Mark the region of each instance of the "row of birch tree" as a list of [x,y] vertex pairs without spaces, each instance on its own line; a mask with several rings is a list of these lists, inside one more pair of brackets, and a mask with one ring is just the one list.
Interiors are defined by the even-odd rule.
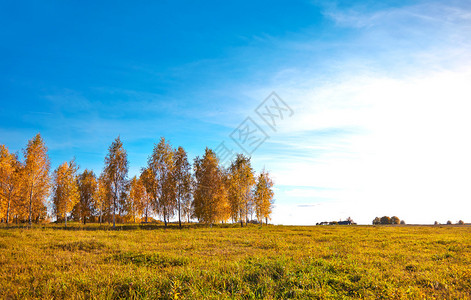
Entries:
[[273,183],[268,172],[262,170],[257,176],[252,168],[250,158],[241,154],[237,155],[228,168],[222,167],[214,151],[207,147],[203,156],[195,158],[193,164],[189,162],[186,151],[182,147],[174,148],[163,137],[154,147],[146,166],[142,168],[139,175],[128,178],[128,162],[127,153],[119,137],[113,141],[104,160],[104,167],[99,176],[87,169],[81,172],[75,160],[62,163],[50,175],[50,163],[45,143],[38,133],[27,145],[23,152],[23,160],[19,159],[18,154],[10,153],[6,146],[0,144],[0,221],[8,223],[48,221],[48,205],[53,217],[67,226],[67,219],[85,222],[106,222],[115,224],[119,222],[149,222],[159,217],[166,226],[172,220],[178,220],[179,226],[194,219],[203,223],[212,224],[231,221],[238,222],[243,226],[255,218],[260,223],[267,223],[271,216],[274,198]]

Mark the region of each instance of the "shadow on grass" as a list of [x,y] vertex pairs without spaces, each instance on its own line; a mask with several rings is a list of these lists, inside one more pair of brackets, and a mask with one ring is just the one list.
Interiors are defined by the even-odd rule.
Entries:
[[[182,224],[181,229],[177,223],[170,223],[166,226],[162,223],[151,223],[129,224],[117,224],[115,229],[112,224],[108,224],[90,223],[85,225],[75,222],[69,222],[66,228],[63,223],[37,224],[33,224],[31,227],[27,224],[12,224],[8,225],[4,224],[0,224],[0,229],[51,229],[55,230],[84,231],[121,231],[144,230],[183,230],[207,228],[240,228],[240,224],[237,223],[233,224],[216,224],[211,226],[207,224],[197,223]],[[249,224],[248,227],[259,227],[259,225],[255,225]]]

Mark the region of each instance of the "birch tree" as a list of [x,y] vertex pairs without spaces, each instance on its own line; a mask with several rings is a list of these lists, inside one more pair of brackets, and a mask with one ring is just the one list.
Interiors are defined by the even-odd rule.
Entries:
[[249,215],[253,204],[252,189],[255,182],[253,170],[251,166],[250,159],[242,154],[238,154],[234,161],[230,165],[228,177],[228,185],[229,199],[232,217],[235,222],[240,221],[242,227],[245,219],[247,225]]
[[176,183],[177,209],[178,215],[179,227],[182,227],[181,223],[182,215],[185,214],[189,214],[188,208],[189,208],[191,201],[192,178],[191,173],[191,166],[187,159],[187,155],[185,151],[182,147],[178,147],[178,148],[175,152],[175,161],[174,159],[175,168],[174,175]]
[[97,203],[98,193],[98,182],[96,177],[93,172],[86,169],[78,177],[77,182],[80,198],[79,196],[79,201],[76,206],[79,217],[82,221],[85,226],[88,217],[88,220],[92,215],[95,209]]
[[271,214],[274,201],[273,199],[274,193],[272,189],[273,185],[273,182],[269,176],[269,173],[263,170],[258,177],[255,187],[254,194],[254,200],[256,216],[258,221],[263,224],[263,220],[264,218],[267,225]]
[[68,162],[70,163],[65,162],[58,167],[54,172],[53,197],[53,202],[55,215],[56,215],[58,219],[61,215],[64,219],[65,225],[67,228],[67,214],[71,212],[75,205],[79,200],[80,197],[77,185],[77,167],[74,160]]
[[229,218],[228,211],[227,193],[224,180],[225,180],[223,170],[219,167],[216,155],[211,149],[206,148],[203,158],[196,157],[194,163],[195,183],[195,187],[193,203],[194,215],[199,221],[209,224],[213,224],[217,222],[225,221]]
[[156,195],[154,195],[156,201],[155,206],[156,210],[163,216],[165,227],[167,227],[168,219],[174,215],[176,204],[176,183],[174,173],[174,162],[173,151],[169,143],[162,137],[159,143],[155,145],[152,155],[148,158],[148,168],[152,171],[151,174],[153,175],[152,184],[156,186]]
[[[144,212],[146,199],[146,190],[144,185],[141,179],[134,176],[130,182],[129,198],[128,205],[129,205],[128,212],[133,220],[134,223],[136,223],[136,216],[142,216]],[[147,223],[147,216],[146,221]]]
[[105,179],[106,179],[111,191],[112,199],[113,225],[113,229],[115,229],[116,219],[116,214],[117,206],[121,201],[122,195],[126,188],[127,177],[128,171],[128,165],[127,154],[119,137],[118,136],[109,148],[109,152],[105,158],[105,164],[104,173],[106,174]]
[[0,145],[0,219],[4,218],[7,224],[9,224],[12,207],[18,206],[20,190],[22,165],[15,154],[9,152],[7,147]]
[[101,225],[103,221],[103,214],[111,211],[112,196],[111,189],[109,184],[109,180],[106,179],[106,173],[104,172],[103,171],[98,179],[98,188],[96,202],[96,206],[99,212],[99,221]]
[[144,205],[143,212],[146,224],[148,221],[148,217],[152,210],[152,203],[157,203],[158,195],[157,188],[158,184],[151,168],[143,168],[139,179],[144,187],[145,192],[143,207]]
[[23,175],[23,183],[25,186],[25,191],[28,202],[28,222],[31,227],[33,216],[37,217],[38,219],[45,214],[46,210],[45,202],[50,192],[50,186],[51,186],[49,173],[50,167],[50,163],[45,144],[39,132],[34,138],[29,141],[25,150],[24,149],[25,165]]

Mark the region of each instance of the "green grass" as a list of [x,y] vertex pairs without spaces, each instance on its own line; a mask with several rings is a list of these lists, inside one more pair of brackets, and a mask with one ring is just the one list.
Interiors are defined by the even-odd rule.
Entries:
[[76,224],[64,231],[60,225],[37,226],[32,229],[0,227],[0,298],[30,298],[51,299],[56,298],[99,299],[133,298],[146,299],[251,299],[255,298],[274,299],[302,298],[325,299],[359,298],[364,299],[456,299],[471,298],[471,227],[463,226],[333,226],[299,227],[277,226],[240,228],[233,226],[207,228],[203,226],[188,227],[181,230],[152,225],[131,225],[119,226],[116,232],[105,226],[92,225],[82,226]]

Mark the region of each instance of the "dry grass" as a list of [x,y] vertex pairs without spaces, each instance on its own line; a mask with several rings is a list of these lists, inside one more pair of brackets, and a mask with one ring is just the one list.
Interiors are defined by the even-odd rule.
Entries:
[[326,299],[331,298],[394,299],[471,298],[471,228],[466,226],[453,227],[383,226],[337,226],[297,227],[279,226],[238,228],[229,226],[208,228],[163,229],[155,226],[123,226],[116,232],[93,225],[85,227],[74,225],[73,230],[62,230],[56,224],[30,229],[0,227],[0,298],[42,298],[108,299],[125,298],[161,299],[281,298],[301,298]]

